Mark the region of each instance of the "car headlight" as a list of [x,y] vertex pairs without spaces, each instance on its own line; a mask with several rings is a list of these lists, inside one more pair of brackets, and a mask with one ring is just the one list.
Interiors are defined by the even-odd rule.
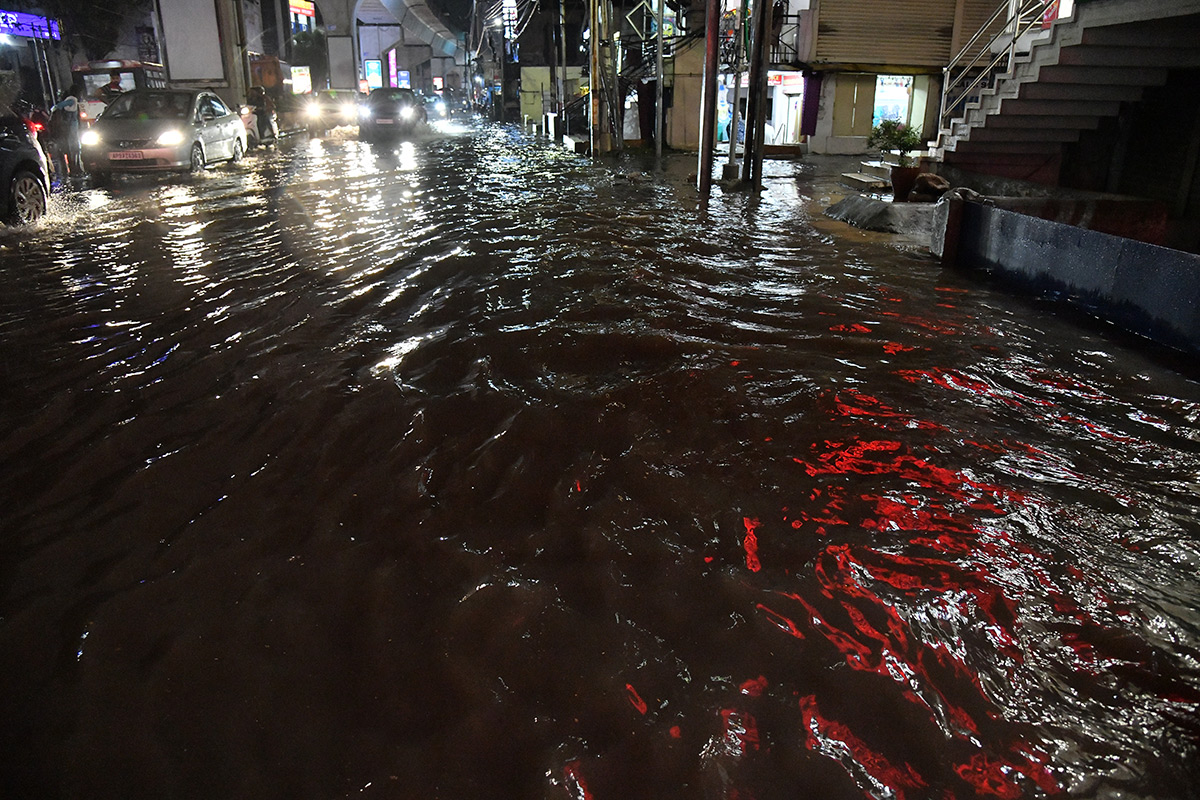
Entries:
[[319,104],[320,103],[312,102],[307,105],[306,110],[307,116],[310,118],[318,118],[321,114],[321,108]]
[[184,139],[183,133],[177,129],[171,129],[161,133],[155,142],[161,146],[175,146],[183,143]]
[[435,110],[437,114],[442,115],[446,114],[446,104],[443,102],[437,102],[435,105]]
[[362,106],[359,110],[359,114],[360,118],[364,119],[368,119],[372,117],[372,112],[370,108],[366,106]]
[[95,146],[100,144],[101,138],[98,132],[93,129],[89,129],[81,133],[80,141],[83,146]]
[[414,113],[414,108],[410,106],[406,106],[400,109],[400,113],[401,117],[407,119],[412,117]]
[[353,103],[346,103],[341,106],[341,114],[343,118],[348,120],[352,119],[356,116],[357,110]]

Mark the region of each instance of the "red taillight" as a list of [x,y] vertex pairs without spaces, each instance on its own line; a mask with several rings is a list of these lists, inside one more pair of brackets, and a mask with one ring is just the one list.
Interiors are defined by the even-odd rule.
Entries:
[[42,123],[32,120],[27,119],[25,122],[30,133],[36,135],[42,131],[45,127]]

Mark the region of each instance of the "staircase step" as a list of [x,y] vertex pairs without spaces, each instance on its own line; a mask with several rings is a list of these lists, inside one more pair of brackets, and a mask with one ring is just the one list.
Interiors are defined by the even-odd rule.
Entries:
[[968,139],[947,141],[946,149],[961,153],[965,152],[974,153],[998,153],[1022,155],[1030,155],[1039,154],[1048,155],[1062,153],[1062,143],[1028,141],[1016,142],[994,141],[975,141]]
[[842,177],[851,187],[866,189],[884,189],[890,187],[890,179],[883,179],[878,176],[861,173],[849,172],[842,173]]
[[1143,92],[1143,85],[1077,84],[1053,83],[1041,78],[1038,82],[1022,84],[1018,96],[1023,99],[1042,100],[1091,100],[1125,102],[1134,102],[1141,99]]
[[[987,118],[985,125],[989,128],[1021,128],[1038,127],[1085,130],[1095,129],[1099,127],[1100,116],[1091,115],[1026,115],[1007,113],[992,115]],[[956,121],[955,133],[959,133],[961,128],[968,127],[962,123]]]
[[873,176],[890,181],[890,175],[892,167],[899,164],[881,160],[862,161],[860,165],[861,169],[859,173]]
[[1059,54],[1058,63],[1065,65],[1118,67],[1146,67],[1179,68],[1200,67],[1200,48],[1178,48],[1095,46],[1082,45],[1063,48]]
[[1082,115],[1104,117],[1117,116],[1122,103],[1115,101],[1079,100],[1042,100],[1019,98],[1005,100],[1000,109],[1006,114],[1010,113],[1024,115]]
[[972,128],[968,135],[959,134],[957,138],[977,142],[1073,142],[1079,139],[1080,129],[1073,128],[1019,127],[994,127],[989,125]]
[[1169,70],[1157,68],[1119,68],[1096,66],[1076,66],[1056,64],[1042,66],[1036,80],[1053,83],[1128,85],[1141,87],[1163,85],[1166,81]]
[[1195,47],[1200,33],[1196,26],[1183,24],[1166,28],[1160,24],[1141,24],[1117,25],[1087,28],[1082,34],[1082,44],[1087,45],[1134,47],[1165,47],[1186,48]]

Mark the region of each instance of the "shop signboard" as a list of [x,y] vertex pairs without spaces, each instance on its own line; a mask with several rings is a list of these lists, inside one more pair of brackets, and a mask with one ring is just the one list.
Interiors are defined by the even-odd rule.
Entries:
[[0,11],[0,34],[30,38],[59,40],[61,37],[57,21],[36,15],[20,12]]
[[306,94],[312,92],[311,67],[306,65],[304,66],[294,66],[290,67],[292,87],[291,91],[295,94]]
[[401,70],[398,74],[398,86],[404,88],[411,88],[410,73],[408,70]]
[[368,91],[383,87],[382,70],[382,62],[378,59],[366,59],[364,62],[364,80]]
[[308,17],[315,17],[315,11],[314,3],[310,0],[290,0],[289,5],[289,9],[292,14]]

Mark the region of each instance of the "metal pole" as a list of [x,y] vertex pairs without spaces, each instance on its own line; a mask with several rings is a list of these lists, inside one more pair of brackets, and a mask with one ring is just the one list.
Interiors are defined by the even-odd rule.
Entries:
[[567,65],[565,31],[565,0],[559,0],[558,6],[559,26],[559,55],[561,59],[561,67],[559,79],[559,104],[557,109],[560,119],[560,132],[566,133],[566,107],[567,103],[566,90],[566,75]]
[[[754,123],[756,134],[753,147],[752,169],[753,187],[756,192],[762,188],[763,167],[763,158],[765,143],[765,124],[767,105],[767,90],[770,53],[772,42],[768,42],[768,35],[773,29],[773,8],[767,5],[767,0],[763,0],[763,12],[758,33],[762,40],[762,46],[759,50],[760,63],[757,84],[750,88],[759,98]],[[747,152],[745,156],[749,159],[751,153]]]
[[623,129],[625,99],[622,95],[620,85],[620,37],[618,25],[614,24],[615,10],[613,2],[609,0],[606,7],[606,18],[608,23],[609,31],[612,82],[610,107],[615,139],[615,149],[620,152],[624,150],[624,140]]
[[598,13],[600,0],[589,0],[589,25],[590,29],[589,46],[589,108],[590,112],[589,127],[589,152],[594,155],[598,145],[597,127],[600,123],[600,81],[599,36],[599,24]]
[[656,78],[655,111],[655,124],[656,158],[661,160],[663,151],[665,112],[663,107],[664,85],[664,0],[658,0],[657,17]]
[[751,52],[749,68],[748,105],[746,120],[746,133],[743,148],[743,159],[742,176],[744,181],[749,182],[753,180],[753,160],[751,156],[754,149],[754,142],[759,133],[755,128],[755,123],[758,117],[758,108],[762,101],[761,95],[758,89],[762,60],[765,7],[770,0],[754,0],[754,5],[751,23]]
[[736,155],[740,109],[740,95],[743,30],[744,19],[748,5],[748,0],[742,0],[735,22],[734,30],[736,39],[735,44],[733,64],[734,85],[731,115],[728,165],[733,166],[736,162]]
[[704,74],[698,178],[698,189],[703,197],[707,197],[711,190],[715,135],[719,31],[720,25],[720,0],[706,0],[706,44]]

